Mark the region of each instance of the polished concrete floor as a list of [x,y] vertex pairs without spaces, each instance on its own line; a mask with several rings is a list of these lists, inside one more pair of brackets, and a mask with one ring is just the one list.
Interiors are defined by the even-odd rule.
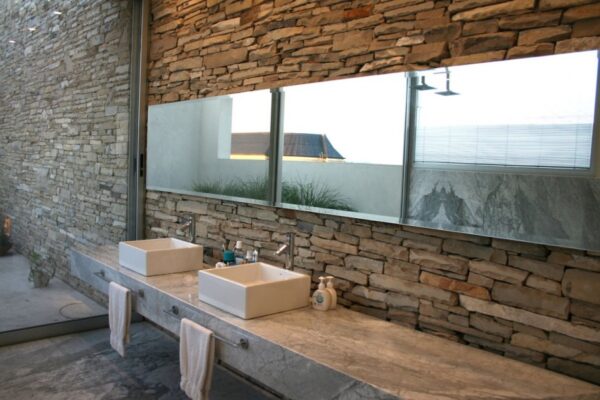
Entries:
[[107,314],[107,310],[90,299],[76,291],[55,277],[50,282],[47,288],[34,288],[28,280],[29,270],[29,261],[23,256],[12,251],[7,255],[0,258],[0,332],[65,321]]
[[[0,347],[0,399],[21,400],[65,400],[69,399],[86,400],[99,399],[104,400],[131,399],[140,400],[149,399],[171,400],[188,398],[179,388],[178,341],[147,322],[132,324],[132,335],[126,358],[121,358],[109,345],[109,330],[105,329],[69,335],[4,347]],[[210,400],[265,400],[273,398],[223,368],[216,366],[210,396]]]

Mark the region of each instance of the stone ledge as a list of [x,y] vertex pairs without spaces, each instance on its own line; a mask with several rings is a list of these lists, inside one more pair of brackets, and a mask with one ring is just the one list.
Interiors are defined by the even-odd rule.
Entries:
[[[179,307],[181,316],[190,318],[223,336],[233,339],[242,335],[248,337],[251,346],[245,351],[218,344],[217,355],[230,365],[286,396],[300,399],[325,398],[419,399],[443,392],[446,398],[460,400],[498,396],[528,399],[552,398],[556,399],[580,396],[600,396],[600,388],[570,378],[553,375],[546,371],[518,362],[502,358],[442,339],[344,309],[325,312],[314,311],[308,308],[250,320],[242,320],[197,300],[197,274],[193,272],[146,278],[117,266],[116,248],[111,246],[74,254],[79,260],[73,264],[74,273],[106,292],[107,283],[94,276],[93,271],[104,270],[106,277],[136,291],[143,287],[146,299],[135,303],[138,310],[145,316],[174,333],[178,332],[179,320],[161,311],[175,304]],[[476,335],[479,340],[500,340],[496,336],[462,326],[457,320],[441,324]],[[410,325],[412,313],[400,310],[391,310],[390,315],[398,318],[400,323]],[[357,369],[347,362],[349,356],[360,362],[362,367]],[[314,386],[315,377],[326,377],[325,383]],[[469,395],[465,397],[464,387],[469,386]],[[456,360],[462,360],[457,368]],[[509,345],[497,343],[505,348]]]

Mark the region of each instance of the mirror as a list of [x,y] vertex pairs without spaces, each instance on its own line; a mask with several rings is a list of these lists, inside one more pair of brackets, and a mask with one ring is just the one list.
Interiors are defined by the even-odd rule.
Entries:
[[270,155],[269,138],[271,115],[271,95],[267,90],[150,106],[148,114],[147,162],[147,189],[192,194],[202,193],[204,194],[247,199],[251,202],[266,203],[268,195],[268,168]]
[[594,178],[592,170],[598,65],[597,51],[586,52],[455,67],[421,73],[418,78],[416,110],[417,115],[414,136],[414,161],[410,176],[409,203],[405,223],[490,236],[590,249],[600,249],[600,180]]
[[282,206],[324,212],[334,210],[339,214],[398,223],[402,196],[402,174],[404,139],[404,114],[406,94],[406,78],[404,74],[383,75],[287,87],[283,89],[285,104],[283,113],[285,150],[282,165]]
[[444,68],[414,73],[394,73],[285,87],[273,92],[257,91],[148,107],[148,166],[147,189],[208,196],[353,217],[590,250],[600,250],[600,178],[598,171],[598,51],[585,52]]

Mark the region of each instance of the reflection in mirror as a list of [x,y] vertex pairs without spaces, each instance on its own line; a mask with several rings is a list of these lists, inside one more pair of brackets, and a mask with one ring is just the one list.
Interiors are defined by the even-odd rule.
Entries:
[[594,144],[594,125],[598,68],[598,52],[586,52],[448,68],[420,74],[419,83],[425,82],[430,88],[417,86],[417,118],[414,136],[414,162],[410,178],[408,223],[412,224],[492,236],[589,249],[600,249],[600,181],[593,176]]
[[594,51],[572,54],[466,66],[429,72],[422,76],[436,89],[419,91],[418,113],[415,158],[416,163],[440,163],[559,168],[590,168],[596,85],[597,55]]
[[[561,246],[600,251],[600,179],[598,126],[598,53],[593,51],[438,69],[411,74],[409,91],[405,74],[386,74],[280,88],[284,99],[280,113],[271,116],[272,102],[280,96],[265,90],[148,107],[148,189],[214,196],[332,214]],[[271,159],[270,143],[275,141],[275,122],[281,119],[283,132],[280,159]],[[279,203],[273,192],[275,178],[279,194]],[[404,153],[411,161],[404,163]]]
[[398,222],[402,192],[402,176],[406,77],[404,73],[383,75],[294,86],[285,88],[284,129],[284,150],[282,168],[282,202],[284,206],[303,209],[327,209],[339,212],[361,213],[371,219]]
[[148,168],[147,185],[149,189],[174,191],[178,192],[212,194],[267,201],[270,118],[271,108],[271,96],[268,90],[264,90],[196,100],[150,106],[148,114]]

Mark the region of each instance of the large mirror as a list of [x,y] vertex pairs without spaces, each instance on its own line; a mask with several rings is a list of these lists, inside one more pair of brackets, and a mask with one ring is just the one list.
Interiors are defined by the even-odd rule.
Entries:
[[167,104],[150,106],[148,116],[147,159],[148,157],[147,189],[183,193],[213,195],[247,199],[252,202],[266,203],[268,199],[268,172],[270,153],[269,143],[271,112],[271,93],[265,90]]
[[284,88],[283,134],[285,146],[282,165],[282,206],[303,209],[326,209],[320,211],[359,216],[364,218],[395,222],[399,220],[402,195],[402,174],[404,139],[404,123],[406,92],[406,78],[404,74],[389,74],[385,75],[294,86]]
[[586,52],[466,66],[430,71],[419,74],[416,93],[416,122],[414,136],[414,161],[410,176],[409,203],[405,223],[486,235],[590,249],[600,249],[600,181],[593,171],[593,161],[598,152],[594,134],[598,70],[598,53]]
[[272,91],[257,91],[149,107],[147,189],[202,195],[325,213],[591,250],[600,251],[600,190],[598,123],[598,51],[584,52],[444,68],[422,72],[394,73],[285,87]]

